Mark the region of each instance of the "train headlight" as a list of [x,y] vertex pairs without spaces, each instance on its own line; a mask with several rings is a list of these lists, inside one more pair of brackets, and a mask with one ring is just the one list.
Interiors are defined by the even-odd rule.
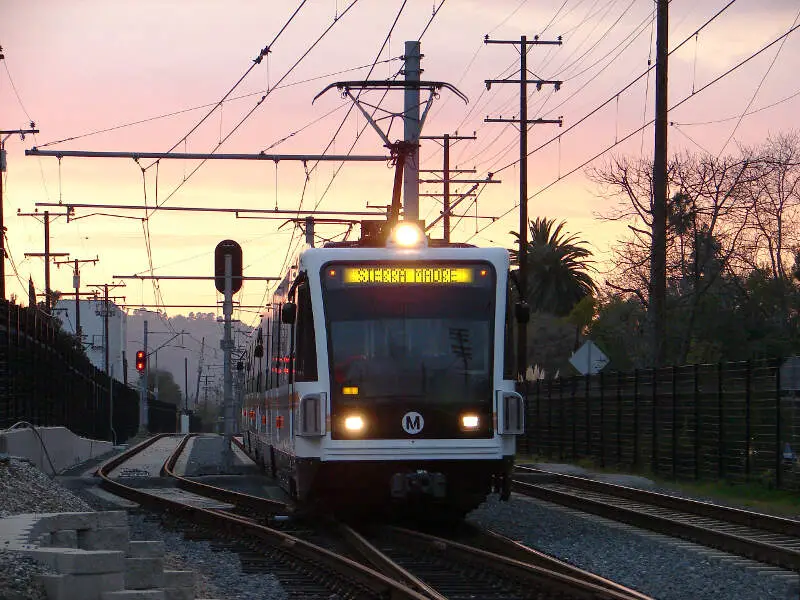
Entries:
[[345,418],[344,424],[347,431],[354,432],[358,432],[364,429],[364,422],[363,418],[359,415],[353,415]]
[[396,246],[408,248],[424,246],[426,241],[424,233],[416,223],[410,222],[400,222],[393,230],[390,237],[391,244]]
[[469,430],[473,430],[478,428],[479,424],[479,419],[478,415],[472,414],[465,414],[461,416],[461,425],[463,429]]

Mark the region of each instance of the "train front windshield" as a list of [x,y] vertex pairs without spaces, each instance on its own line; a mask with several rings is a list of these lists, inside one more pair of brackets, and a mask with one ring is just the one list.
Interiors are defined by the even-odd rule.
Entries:
[[489,406],[492,399],[493,320],[495,297],[495,272],[489,263],[432,264],[421,267],[417,264],[352,264],[338,263],[325,266],[323,272],[325,312],[328,325],[332,396],[339,405],[368,402],[372,406],[400,402],[417,407],[436,405]]

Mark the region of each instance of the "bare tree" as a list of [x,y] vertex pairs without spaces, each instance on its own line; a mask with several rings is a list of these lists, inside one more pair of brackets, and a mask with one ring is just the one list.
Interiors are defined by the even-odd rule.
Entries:
[[[754,175],[747,160],[731,157],[719,158],[689,154],[679,154],[672,157],[668,165],[667,242],[667,278],[673,306],[670,310],[681,309],[683,318],[670,320],[675,334],[670,337],[676,344],[672,353],[674,360],[684,361],[689,350],[701,300],[722,274],[730,270],[733,258],[737,255],[740,239],[748,227],[751,203],[747,201],[747,191]],[[607,220],[627,221],[631,234],[614,249],[614,273],[607,280],[609,286],[618,292],[633,294],[647,307],[646,291],[648,287],[652,232],[652,165],[649,160],[614,157],[602,167],[591,169],[587,174],[601,186],[601,195],[618,199],[618,205],[601,217]]]
[[753,217],[749,234],[748,246],[751,250],[749,266],[753,268],[767,266],[773,279],[787,281],[791,279],[791,268],[793,259],[800,245],[800,137],[795,131],[771,137],[761,146],[744,150],[745,154],[757,170],[757,176],[749,187],[748,192]]

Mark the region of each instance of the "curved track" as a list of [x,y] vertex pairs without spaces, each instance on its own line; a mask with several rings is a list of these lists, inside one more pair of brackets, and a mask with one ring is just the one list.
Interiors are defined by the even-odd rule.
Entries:
[[[298,538],[259,524],[248,518],[238,516],[225,511],[213,510],[190,505],[149,493],[145,490],[133,488],[109,477],[109,473],[121,466],[128,460],[169,435],[165,434],[154,437],[110,460],[98,469],[102,487],[108,491],[156,511],[166,512],[185,520],[212,530],[222,537],[234,538],[243,542],[252,548],[266,548],[278,552],[292,564],[299,576],[309,578],[309,584],[323,582],[331,594],[337,593],[346,598],[382,598],[422,600],[427,597],[377,572],[349,559],[338,556],[327,550]],[[165,465],[174,465],[180,452],[174,452]],[[259,499],[269,504],[273,501],[251,497],[246,502],[257,504]],[[238,492],[226,492],[234,494],[238,501],[245,501]],[[179,449],[185,446],[185,438]],[[196,492],[201,488],[192,486]]]
[[[438,600],[477,597],[489,599],[532,598],[647,600],[646,596],[541,554],[494,534],[472,530],[467,540],[446,539],[398,528],[380,527],[364,535],[346,524],[323,521],[321,528],[294,518],[275,525],[298,530],[295,535],[262,524],[277,514],[299,514],[284,503],[218,487],[176,475],[175,466],[191,435],[179,441],[162,434],[105,463],[98,471],[105,489],[155,510],[165,511],[213,532],[214,537],[234,539],[251,549],[243,560],[261,566],[263,570],[275,569],[274,553],[289,556],[290,569],[313,580],[306,585],[310,590],[323,579],[326,589],[349,598],[406,598]],[[194,494],[224,502],[230,508],[210,509],[184,503],[129,486],[108,476],[112,472],[124,480],[124,473],[153,476],[152,457],[149,469],[127,466],[131,458],[159,449],[163,453],[175,448],[158,473],[174,478],[179,487]],[[308,540],[321,540],[323,547]],[[342,558],[342,553],[359,559]]]
[[549,472],[529,467],[517,466],[516,475],[526,475],[539,478],[538,482],[515,479],[511,487],[515,492],[661,533],[691,541],[762,562],[800,572],[800,522],[794,520],[677,497],[573,476]]

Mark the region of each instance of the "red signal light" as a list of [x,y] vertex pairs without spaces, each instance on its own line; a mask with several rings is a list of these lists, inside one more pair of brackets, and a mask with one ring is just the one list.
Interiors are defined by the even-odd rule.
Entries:
[[140,374],[144,373],[146,366],[146,356],[144,351],[141,350],[136,352],[136,369]]

